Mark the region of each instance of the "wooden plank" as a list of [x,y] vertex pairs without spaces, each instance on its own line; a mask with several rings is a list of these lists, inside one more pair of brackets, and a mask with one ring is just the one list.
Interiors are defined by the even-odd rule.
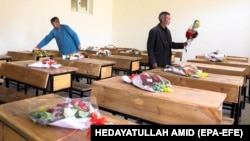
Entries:
[[28,67],[24,67],[16,65],[10,62],[5,62],[7,63],[3,63],[0,69],[0,72],[1,76],[4,76],[10,79],[26,84],[37,87],[38,88],[45,89],[47,86],[48,81],[49,73],[35,69],[30,68]]
[[[117,63],[114,65],[114,69],[132,71],[132,70],[131,66],[132,62],[139,62],[134,64],[134,68],[140,68],[139,65],[140,60],[141,62],[141,57],[136,57],[126,56],[116,55],[104,56],[90,55],[89,58],[91,58],[103,60],[115,61]],[[137,65],[139,66],[136,66]]]
[[247,69],[246,68],[236,67],[229,66],[215,65],[199,63],[189,62],[177,62],[172,65],[191,65],[195,66],[199,69],[203,70],[205,72],[219,74],[227,75],[240,76],[246,77],[248,74],[249,73]]
[[244,77],[240,76],[236,76],[224,75],[210,73],[209,72],[208,77],[198,78],[193,78],[172,73],[173,72],[165,72],[160,68],[156,68],[158,69],[153,69],[145,72],[151,73],[155,73],[165,78],[171,82],[171,84],[181,86],[195,88],[213,91],[225,93],[227,94],[225,101],[225,102],[234,103],[239,103],[239,93],[241,88],[244,84]]
[[[28,113],[39,108],[39,106],[46,105],[50,105],[52,106],[62,102],[63,100],[64,102],[66,97],[63,97],[56,94],[48,94],[40,96],[39,96],[24,100],[19,101],[17,102],[13,102],[1,105],[0,106],[0,124],[1,122],[12,129],[14,129],[16,133],[20,135],[27,140],[32,141],[42,141],[46,140],[55,141],[72,133],[75,130],[64,128],[60,128],[53,126],[47,126],[46,128],[33,123],[31,119],[29,118],[27,113]],[[105,117],[107,121],[113,124],[125,124],[136,125],[136,123],[114,116],[109,113],[101,111],[101,115]],[[74,141],[78,141],[83,140],[90,141],[90,138],[87,137],[87,131],[82,131],[78,130],[74,135],[68,137],[67,140]],[[0,132],[1,134],[1,129]]]
[[[236,56],[232,56],[228,55],[227,57],[226,55],[226,60],[231,61],[244,62],[248,63],[246,62],[249,62],[249,58],[248,57]],[[206,59],[204,55],[196,55],[195,58],[198,59]]]
[[7,55],[12,57],[12,61],[29,60],[36,60],[36,57],[31,53],[33,52],[25,51],[9,51],[8,50]]
[[86,58],[75,60],[62,60],[62,58],[58,58],[58,57],[54,59],[60,64],[67,66],[75,67],[78,68],[77,74],[83,76],[85,76],[98,79],[103,79],[109,77],[113,76],[112,75],[113,65],[117,62],[111,61],[101,60],[90,58]]
[[54,84],[53,86],[53,90],[56,91],[68,88],[72,87],[71,86],[71,81],[72,77],[71,79],[71,74],[70,74],[66,73],[68,74],[58,75],[54,76],[53,79]]
[[96,97],[97,102],[99,106],[115,111],[130,115],[139,118],[157,123],[164,124],[221,124],[222,120],[222,104],[226,97],[226,93],[221,93],[209,91],[178,86],[173,86],[174,93],[154,93],[150,92],[137,88],[130,84],[123,82],[119,76],[93,82],[92,86],[91,95]]
[[191,59],[186,61],[189,62],[202,63],[206,64],[221,65],[226,66],[239,67],[246,68],[246,72],[247,70],[249,77],[250,75],[250,68],[249,70],[250,66],[250,63],[246,62],[233,61],[225,60],[227,61],[217,62],[210,61],[206,59]]

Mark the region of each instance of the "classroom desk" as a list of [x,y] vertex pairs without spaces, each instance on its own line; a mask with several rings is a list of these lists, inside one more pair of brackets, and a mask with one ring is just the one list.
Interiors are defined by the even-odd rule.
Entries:
[[138,54],[133,53],[124,51],[120,51],[117,55],[128,56],[136,57],[140,57],[143,59],[140,61],[140,65],[143,66],[149,66],[148,59],[148,54],[146,53],[139,53],[138,51]]
[[[227,55],[225,59],[225,60],[230,61],[245,62],[249,62],[249,61],[248,57],[236,56],[232,56],[228,55],[230,56]],[[195,58],[198,59],[206,59],[204,55],[196,55]]]
[[103,60],[115,61],[116,63],[113,68],[115,70],[119,71],[123,71],[129,74],[134,73],[132,72],[136,72],[140,70],[140,61],[143,59],[140,57],[125,56],[117,55],[102,56],[98,56],[94,54],[90,55],[89,54],[88,58],[91,58]]
[[93,82],[92,87],[91,96],[95,96],[99,107],[138,118],[144,120],[159,124],[221,124],[223,115],[222,114],[222,106],[224,101],[226,97],[226,94],[217,92],[210,91],[179,86],[173,85],[174,93],[166,93],[162,92],[158,93],[155,93],[140,89],[130,84],[123,82],[120,76],[114,77]]
[[218,65],[207,64],[191,62],[177,62],[172,65],[191,65],[195,66],[199,69],[203,70],[205,72],[219,74],[228,75],[239,76],[243,76],[245,79],[248,74],[248,70],[247,68],[237,67],[228,66]]
[[41,57],[33,55],[31,51],[9,51],[8,50],[7,55],[12,57],[12,61],[18,61],[29,60],[33,60],[40,61],[38,60],[53,58],[53,55],[49,55],[48,57]]
[[0,63],[2,61],[6,62],[10,62],[12,58],[11,56],[4,55],[0,55]]
[[76,75],[78,75],[87,78],[98,80],[107,78],[112,77],[112,74],[113,66],[117,63],[113,61],[102,60],[90,58],[85,58],[74,60],[64,60],[60,57],[57,57],[53,59],[58,62],[60,64],[67,66],[75,67],[79,69],[76,71]]
[[[49,126],[43,127],[33,123],[33,121],[28,117],[28,113],[33,110],[38,109],[39,106],[56,104],[62,102],[65,97],[60,96],[56,94],[48,94],[39,96],[23,100],[0,105],[0,141],[52,141],[56,141],[70,134],[76,130],[72,129],[62,128],[53,126]],[[107,121],[116,124],[120,124],[135,125],[135,123],[118,117],[106,112],[101,111],[101,115],[105,117]],[[87,131],[78,130],[77,132],[62,141],[90,141],[90,138],[87,137]]]
[[207,64],[220,65],[225,66],[240,67],[246,68],[249,73],[248,74],[250,77],[250,68],[249,70],[250,66],[250,63],[246,62],[234,61],[227,60],[219,62],[216,62],[210,61],[206,59],[191,59],[186,61],[189,62],[202,63]]
[[[248,58],[243,58],[238,57],[238,59],[243,59],[241,60],[246,59],[245,60],[247,59],[247,63],[246,61],[240,61],[240,60],[236,61],[236,57],[234,57],[234,60],[228,60],[228,59],[224,61],[220,62],[216,62],[210,61],[204,58],[205,59],[195,59],[187,60],[187,62],[191,62],[200,63],[208,64],[219,65],[226,66],[239,67],[246,68],[246,71],[249,73],[245,76],[246,80],[245,78],[246,82],[248,78],[249,81],[250,79],[250,63],[248,62]],[[243,108],[245,108],[245,104],[246,94],[247,93],[245,90],[244,97],[244,103]],[[248,85],[248,88],[250,88],[250,82]],[[248,91],[248,96],[250,95],[250,91]],[[250,98],[249,96],[249,100],[250,102]]]
[[171,82],[171,84],[181,86],[194,88],[207,90],[225,93],[227,94],[225,101],[228,105],[228,103],[232,105],[231,113],[231,117],[234,117],[235,121],[235,124],[238,124],[239,114],[241,109],[240,105],[240,101],[241,91],[244,84],[244,77],[240,76],[235,76],[216,74],[210,73],[209,72],[208,77],[197,78],[193,78],[177,74],[170,72],[164,72],[163,68],[156,68],[158,69],[153,69],[145,72],[158,74],[164,78],[165,78]]
[[0,74],[4,76],[5,76],[6,81],[6,85],[8,88],[8,84],[9,80],[17,81],[18,82],[39,88],[43,90],[43,93],[48,93],[46,92],[53,93],[61,90],[68,89],[69,89],[69,96],[72,97],[71,89],[72,83],[71,85],[72,80],[71,78],[72,74],[76,72],[78,69],[74,67],[64,66],[63,66],[59,68],[40,68],[28,67],[27,64],[31,64],[37,61],[31,60],[27,60],[25,61],[15,61],[11,62],[3,63],[0,70]]

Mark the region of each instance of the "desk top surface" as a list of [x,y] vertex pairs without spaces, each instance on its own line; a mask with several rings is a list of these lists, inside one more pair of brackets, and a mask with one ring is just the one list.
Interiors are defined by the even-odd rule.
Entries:
[[227,71],[227,70],[230,71],[235,71],[244,73],[246,70],[246,68],[238,67],[226,66],[220,65],[206,64],[202,63],[188,62],[177,62],[172,65],[178,64],[176,65],[193,65],[199,67],[213,69]]
[[170,100],[179,103],[186,103],[203,106],[209,106],[218,108],[225,99],[227,94],[223,93],[210,91],[185,87],[173,85],[173,92],[171,93],[162,92],[156,93],[148,91],[138,88],[134,85],[123,82],[120,76],[110,78],[101,80],[93,82],[93,85],[103,86],[107,89],[116,89],[120,91],[127,91],[131,94],[135,94],[135,97],[140,96],[150,97],[154,99],[159,99]]
[[[28,117],[28,113],[33,110],[38,109],[38,107],[43,106],[41,105],[56,104],[62,102],[65,97],[60,96],[56,94],[47,94],[45,95],[39,96],[23,100],[0,105],[0,120],[12,128],[17,132],[24,137],[29,140],[44,141],[44,140],[51,141],[55,141],[59,139],[68,135],[74,131],[73,129],[69,129],[51,126],[49,126],[43,127],[33,123],[31,119]],[[136,123],[111,115],[113,114],[109,113],[101,111],[101,114],[106,118],[108,122],[110,122],[114,124],[134,124]],[[76,133],[68,137],[66,140],[74,140],[78,141],[83,140],[89,140],[91,139],[87,137],[86,132],[86,131],[77,131]]]
[[203,63],[216,64],[221,65],[236,66],[244,66],[249,67],[250,65],[250,63],[246,62],[235,61],[227,60],[219,62],[216,62],[210,61],[206,59],[191,59],[186,61],[191,62],[195,62],[200,63],[198,62]]
[[0,60],[9,60],[13,57],[5,55],[0,55]]
[[91,58],[85,58],[74,60],[64,60],[60,57],[57,57],[53,59],[56,59],[54,60],[61,62],[61,61],[70,62],[79,62],[83,63],[87,64],[85,63],[90,64],[98,64],[102,66],[113,65],[117,63],[114,61],[102,60]]
[[242,76],[223,75],[221,74],[208,73],[208,75],[207,77],[195,78],[185,76],[178,74],[176,74],[172,72],[165,72],[163,68],[158,68],[154,69],[146,71],[146,72],[157,73],[157,74],[172,77],[181,78],[186,80],[190,79],[200,81],[213,82],[211,83],[216,82],[226,84],[232,85],[243,86],[244,84],[244,77]]
[[143,59],[141,57],[129,56],[116,55],[102,56],[97,56],[94,54],[93,54],[88,57],[90,58],[100,58],[104,59],[102,58],[113,59],[124,60],[135,61],[139,61]]
[[40,68],[28,67],[27,65],[38,61],[30,60],[23,60],[25,61],[20,61],[6,62],[12,65],[14,65],[26,67],[32,69],[34,69],[47,72],[50,74],[56,74],[65,73],[74,72],[78,70],[79,69],[75,67],[63,66],[62,66],[58,68]]

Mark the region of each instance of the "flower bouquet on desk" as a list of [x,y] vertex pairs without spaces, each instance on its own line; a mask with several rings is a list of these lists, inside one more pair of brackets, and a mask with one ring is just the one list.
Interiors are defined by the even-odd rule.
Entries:
[[170,81],[167,80],[156,74],[154,74],[143,72],[145,73],[137,74],[133,74],[130,76],[125,76],[127,75],[122,76],[122,80],[128,83],[132,83],[133,85],[138,87],[139,88],[149,91],[154,92],[169,92],[167,93],[173,92],[172,86],[170,82]]
[[210,61],[217,62],[221,62],[225,60],[226,60],[226,58],[225,54],[219,52],[219,50],[217,50],[217,51],[209,53],[207,53],[205,54],[205,58]]
[[96,52],[96,56],[110,56],[111,54],[110,50],[105,49],[103,50],[99,50]]
[[47,105],[42,106],[35,110],[30,112],[29,116],[33,122],[42,126],[49,126],[47,125],[67,128],[84,130],[90,128],[91,124],[106,124],[106,119],[99,114],[98,108],[93,106],[90,102],[89,97],[88,98],[74,99],[66,98],[64,102],[56,104],[56,106],[45,106]]
[[192,44],[191,43],[193,40],[194,39],[198,36],[198,32],[200,31],[198,31],[200,27],[200,21],[199,20],[195,20],[193,24],[192,23],[191,27],[187,28],[189,29],[187,30],[185,36],[186,34],[187,42],[187,46],[185,49],[186,53],[187,51],[187,47],[188,47]]
[[65,60],[75,60],[84,58],[84,55],[80,53],[72,53],[68,55],[62,55],[62,59]]
[[207,77],[208,75],[208,73],[204,72],[196,67],[197,66],[186,66],[188,65],[182,66],[179,65],[175,66],[169,66],[169,67],[164,69],[164,71],[168,72],[172,72],[178,74],[189,77],[198,78],[203,77]]
[[41,61],[37,61],[33,63],[26,65],[29,67],[44,68],[57,68],[61,67],[61,64],[57,64],[57,62],[55,60],[51,59],[44,59]]
[[34,56],[43,57],[48,57],[49,55],[47,51],[45,50],[33,50],[32,53]]

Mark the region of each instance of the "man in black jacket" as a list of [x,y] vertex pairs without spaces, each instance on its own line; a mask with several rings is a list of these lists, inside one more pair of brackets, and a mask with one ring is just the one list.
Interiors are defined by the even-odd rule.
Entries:
[[152,28],[149,32],[147,43],[147,49],[150,67],[151,69],[159,67],[163,68],[167,66],[165,65],[171,65],[171,56],[172,54],[171,49],[184,49],[184,46],[185,48],[187,44],[186,42],[180,43],[176,43],[172,41],[172,39],[170,31],[167,27],[170,23],[170,13],[165,11],[164,11],[159,14],[159,24]]

